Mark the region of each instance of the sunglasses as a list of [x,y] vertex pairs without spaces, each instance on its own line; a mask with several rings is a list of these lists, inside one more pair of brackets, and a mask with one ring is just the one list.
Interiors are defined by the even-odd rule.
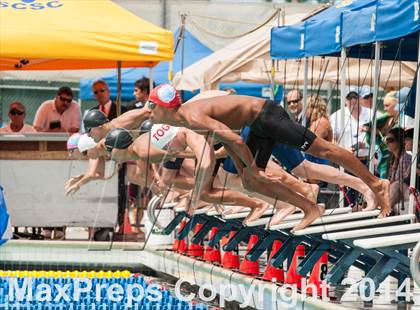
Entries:
[[102,89],[94,91],[95,96],[96,95],[100,93],[104,93],[108,90],[106,88],[102,88]]
[[302,99],[295,99],[297,100],[292,100],[288,101],[288,105],[295,104],[299,103],[301,100]]
[[395,140],[393,137],[386,137],[385,141],[388,145],[388,143],[392,143],[396,141]]
[[10,114],[14,116],[18,115],[22,115],[26,112],[21,111],[17,109],[12,109],[9,111],[9,115]]
[[113,147],[109,145],[105,145],[105,148],[108,153],[112,153]]
[[148,108],[152,109],[156,108],[156,104],[154,102],[150,101],[148,101],[147,104]]
[[60,96],[59,97],[59,98],[62,102],[67,103],[71,103],[73,99],[72,98],[68,98]]

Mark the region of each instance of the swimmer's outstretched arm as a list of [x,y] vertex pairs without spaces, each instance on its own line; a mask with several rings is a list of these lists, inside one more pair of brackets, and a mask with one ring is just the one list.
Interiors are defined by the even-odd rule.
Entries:
[[87,183],[91,181],[100,179],[107,180],[111,178],[115,175],[118,170],[117,165],[114,168],[113,172],[109,177],[105,177],[104,173],[105,169],[105,158],[101,157],[97,159],[89,159],[88,169],[86,173],[82,175],[82,177],[75,182],[72,182],[72,178],[66,182],[65,190],[65,194],[67,195],[76,193],[80,188],[82,186]]
[[145,107],[146,108],[139,109],[135,109],[124,113],[110,122],[112,128],[124,128],[128,130],[134,130],[140,128],[141,124],[147,119],[150,118],[151,110]]
[[191,196],[191,203],[194,208],[199,202],[202,191],[211,185],[212,181],[212,176],[215,164],[215,157],[213,149],[202,135],[199,135],[194,132],[190,130],[184,131],[186,144],[192,150],[194,154],[197,159],[198,164],[195,173],[195,184],[192,191]]

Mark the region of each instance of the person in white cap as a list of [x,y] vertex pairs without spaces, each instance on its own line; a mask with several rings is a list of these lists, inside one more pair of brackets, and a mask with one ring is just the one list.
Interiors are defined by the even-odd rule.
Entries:
[[84,156],[88,156],[89,160],[88,167],[87,171],[83,174],[76,176],[70,178],[65,184],[65,191],[66,195],[75,194],[80,188],[82,186],[93,180],[106,180],[112,177],[115,173],[115,172],[109,177],[105,177],[105,163],[107,154],[105,150],[101,151],[101,145],[94,142],[92,138],[87,136],[87,134],[82,134],[80,137],[77,145],[79,153]]

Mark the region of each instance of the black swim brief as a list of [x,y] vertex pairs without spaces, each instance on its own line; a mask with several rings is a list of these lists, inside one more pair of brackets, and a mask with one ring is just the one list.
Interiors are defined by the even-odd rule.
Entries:
[[172,170],[179,170],[181,167],[185,158],[177,158],[174,160],[170,160],[166,161],[163,163],[163,167]]
[[316,137],[316,135],[307,128],[291,120],[288,114],[282,106],[277,104],[271,100],[266,100],[262,110],[250,127],[251,131],[246,142],[252,153],[255,159],[256,165],[260,168],[265,169],[272,153],[272,150],[275,144],[279,143],[286,144],[292,147],[297,148],[304,152],[311,146]]

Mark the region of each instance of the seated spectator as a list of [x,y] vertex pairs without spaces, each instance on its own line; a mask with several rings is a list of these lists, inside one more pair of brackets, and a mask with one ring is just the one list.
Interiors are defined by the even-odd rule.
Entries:
[[[92,91],[98,103],[98,105],[92,109],[97,109],[103,112],[107,117],[110,121],[117,117],[117,107],[115,103],[111,101],[110,96],[110,92],[108,84],[102,80],[96,80],[92,85]],[[121,114],[127,111],[126,106],[121,106]]]
[[[144,107],[144,106],[147,101],[149,96],[150,86],[150,82],[149,78],[146,77],[142,77],[142,78],[134,82],[134,90],[133,94],[135,98],[135,100],[127,104],[127,110],[130,110]],[[155,83],[153,83],[153,88],[155,87]]]
[[[333,138],[333,134],[332,129],[327,112],[327,105],[325,101],[318,95],[313,95],[308,98],[308,104],[306,114],[307,123],[307,127],[319,137],[328,141],[331,142]],[[313,162],[321,164],[328,164],[328,160],[305,154],[305,158]]]
[[24,123],[26,115],[26,110],[24,105],[18,101],[11,103],[9,107],[9,111],[8,116],[11,122],[4,127],[0,129],[0,133],[32,133],[36,131],[32,126]]
[[390,163],[389,179],[391,184],[390,189],[390,194],[391,206],[396,214],[401,214],[402,209],[397,208],[397,204],[408,200],[409,196],[408,185],[403,182],[410,178],[411,162],[411,156],[406,152],[404,142],[404,130],[398,126],[389,131],[385,139],[387,145],[391,154]]
[[62,87],[58,89],[55,99],[46,101],[41,104],[36,113],[33,125],[37,131],[46,132],[67,132],[74,133],[79,131],[81,122],[81,113],[80,106],[73,99],[73,93],[70,87]]

